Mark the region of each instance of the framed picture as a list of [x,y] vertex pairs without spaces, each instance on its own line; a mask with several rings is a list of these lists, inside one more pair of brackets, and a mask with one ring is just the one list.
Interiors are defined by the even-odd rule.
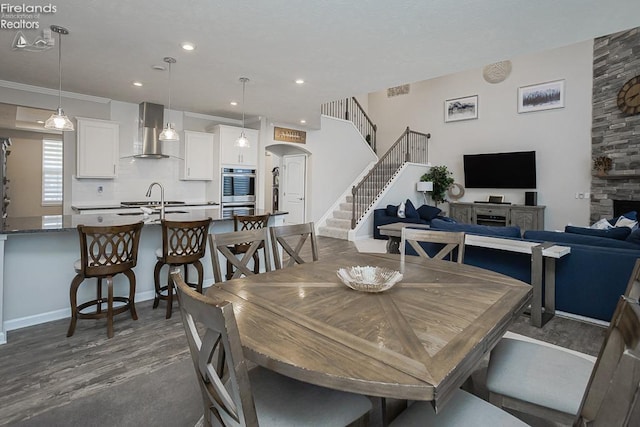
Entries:
[[523,113],[560,108],[564,108],[564,80],[559,80],[550,82],[527,86],[520,87],[518,90],[518,113]]
[[445,122],[449,122],[473,119],[478,119],[478,95],[466,97],[446,100],[444,106]]
[[489,195],[488,198],[488,202],[491,203],[503,203],[504,199],[504,195]]

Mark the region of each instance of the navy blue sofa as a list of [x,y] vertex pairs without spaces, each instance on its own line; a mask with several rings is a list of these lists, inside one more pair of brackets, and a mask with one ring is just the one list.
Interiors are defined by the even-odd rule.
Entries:
[[431,220],[437,217],[446,220],[450,218],[437,216],[443,211],[436,207],[428,205],[423,205],[416,209],[413,205],[411,201],[407,199],[405,203],[406,207],[405,216],[407,217],[401,218],[397,216],[398,206],[389,204],[386,208],[374,209],[374,218],[373,233],[374,239],[382,239],[387,240],[388,236],[381,235],[378,228],[380,226],[399,222],[421,224],[430,224]]
[[[570,254],[556,260],[556,309],[562,311],[605,321],[610,321],[620,295],[624,293],[636,261],[640,256],[640,244],[629,241],[563,232],[529,230],[524,233],[523,240],[539,242],[552,242],[572,248]],[[487,248],[466,246],[464,263],[495,271],[529,283],[531,278],[531,260],[529,255]],[[431,222],[431,228],[437,230],[462,231],[471,234],[488,235],[505,238],[519,239],[520,231],[518,227],[492,227],[446,222],[435,219]],[[440,245],[424,244],[425,250],[431,254],[435,254]],[[407,247],[407,253],[411,252]],[[638,231],[634,234],[640,235]]]

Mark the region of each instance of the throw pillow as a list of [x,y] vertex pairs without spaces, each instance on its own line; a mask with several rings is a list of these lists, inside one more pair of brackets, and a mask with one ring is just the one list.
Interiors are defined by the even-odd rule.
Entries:
[[565,226],[565,232],[569,233],[585,235],[597,237],[610,238],[618,240],[624,240],[630,235],[631,229],[627,227],[618,227],[605,230],[592,229],[587,227]]
[[630,233],[628,237],[625,239],[628,243],[629,242],[640,245],[640,228],[638,228]]
[[620,217],[616,217],[608,220],[609,223],[613,226],[621,217],[625,217],[632,220],[637,220],[637,212],[635,211],[631,211],[621,215]]
[[442,210],[436,207],[427,205],[421,205],[417,210],[418,213],[421,219],[428,221],[430,221],[436,217],[437,217],[440,212],[442,212]]
[[392,205],[387,205],[386,210],[386,215],[389,216],[396,217],[398,213],[398,206]]
[[420,217],[415,207],[410,199],[407,199],[405,203],[405,218],[408,218],[419,219]]
[[633,229],[637,228],[638,222],[634,220],[628,218],[624,216],[620,216],[616,222],[614,226],[615,227],[627,227],[633,230]]
[[609,229],[613,227],[610,223],[606,218],[602,218],[592,225],[591,226],[590,228],[595,229],[601,229],[599,230],[605,229]]
[[398,208],[397,215],[400,218],[405,218],[405,204],[404,202],[400,204]]

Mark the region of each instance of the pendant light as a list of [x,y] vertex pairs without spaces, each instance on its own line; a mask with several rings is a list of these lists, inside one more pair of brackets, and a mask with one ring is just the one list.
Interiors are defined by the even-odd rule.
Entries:
[[69,31],[63,27],[51,24],[50,29],[54,32],[58,34],[59,42],[58,40],[59,60],[59,102],[55,113],[52,114],[45,122],[44,128],[61,131],[74,131],[74,126],[70,119],[65,114],[61,106],[61,83],[62,79],[61,54],[61,36],[69,34]]
[[179,136],[174,127],[174,124],[170,122],[171,108],[171,64],[175,64],[177,62],[175,58],[169,57],[165,57],[164,62],[168,63],[169,73],[169,94],[168,113],[169,117],[165,127],[162,131],[159,136],[159,141],[167,141],[174,142],[179,141]]
[[243,148],[250,148],[250,143],[245,134],[245,86],[249,79],[250,78],[242,77],[238,80],[243,84],[242,107],[242,129],[241,133],[239,137],[236,141],[236,146]]

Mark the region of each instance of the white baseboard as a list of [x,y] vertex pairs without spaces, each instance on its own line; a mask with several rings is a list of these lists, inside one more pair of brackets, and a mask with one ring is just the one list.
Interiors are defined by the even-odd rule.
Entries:
[[2,344],[6,344],[6,332],[4,331],[0,331],[0,345]]

